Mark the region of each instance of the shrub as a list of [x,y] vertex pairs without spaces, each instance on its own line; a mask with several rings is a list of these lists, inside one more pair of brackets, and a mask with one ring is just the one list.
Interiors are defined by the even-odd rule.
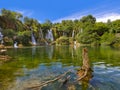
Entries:
[[80,43],[85,44],[92,44],[94,42],[95,43],[99,42],[100,38],[98,34],[97,36],[97,33],[87,34],[89,33],[84,33],[80,34],[80,33],[76,36],[76,40]]
[[2,32],[3,35],[8,37],[11,38],[17,33],[12,29],[4,29]]
[[56,44],[63,45],[69,45],[69,38],[65,36],[62,36],[56,40]]
[[101,44],[107,45],[111,45],[115,43],[116,42],[115,35],[111,33],[105,32],[107,33],[104,33],[101,37]]
[[4,44],[5,46],[9,46],[13,45],[13,41],[12,38],[8,38],[7,36],[3,38]]
[[18,39],[19,43],[25,46],[30,46],[31,44],[30,45],[31,36],[31,32],[29,31],[25,31],[23,32],[19,32],[18,35]]

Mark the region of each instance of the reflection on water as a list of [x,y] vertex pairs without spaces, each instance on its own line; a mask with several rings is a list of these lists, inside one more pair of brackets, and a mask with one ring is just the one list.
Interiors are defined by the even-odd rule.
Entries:
[[47,46],[46,48],[46,52],[49,59],[52,59],[53,55],[54,46]]
[[[53,79],[57,76],[65,72],[70,69],[73,71],[69,74],[71,77],[69,84],[67,85],[67,89],[72,90],[84,90],[84,88],[88,88],[88,90],[119,90],[120,88],[120,61],[119,63],[120,55],[120,49],[118,49],[107,47],[99,47],[95,48],[91,47],[88,47],[89,55],[94,72],[93,73],[94,77],[88,81],[90,83],[83,84],[80,82],[76,84],[75,82],[73,85],[73,81],[77,78],[76,73],[77,69],[81,67],[82,63],[82,54],[81,56],[82,51],[82,47],[81,47],[74,49],[73,47],[67,46],[44,46],[46,47],[40,46],[42,47],[38,47],[18,48],[8,49],[8,55],[13,56],[13,60],[4,64],[0,65],[0,90],[23,90],[25,87],[39,84],[44,81]],[[61,90],[61,80],[59,80],[45,87],[41,89],[43,90]],[[66,90],[66,87],[63,87],[62,90]]]

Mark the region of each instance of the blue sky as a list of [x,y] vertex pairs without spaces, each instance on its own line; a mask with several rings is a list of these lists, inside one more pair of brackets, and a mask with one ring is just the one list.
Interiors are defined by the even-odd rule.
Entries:
[[86,15],[91,14],[96,17],[97,21],[101,21],[106,22],[108,18],[109,19],[113,20],[120,19],[120,0],[0,0],[0,9],[3,8],[11,10],[20,12],[25,16],[26,16],[37,19],[39,22],[43,22],[47,19],[51,20],[53,22],[59,22],[64,19],[64,20],[68,19],[72,19],[72,20],[76,19],[80,19],[81,17]]

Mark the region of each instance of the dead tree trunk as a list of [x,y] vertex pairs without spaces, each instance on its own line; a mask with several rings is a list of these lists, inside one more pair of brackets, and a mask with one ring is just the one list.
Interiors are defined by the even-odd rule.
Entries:
[[82,54],[83,64],[81,69],[85,70],[89,70],[91,67],[90,66],[90,62],[88,56],[88,52],[87,48],[85,48],[82,50]]
[[77,75],[80,77],[76,80],[78,81],[83,80],[87,80],[85,79],[89,80],[92,76],[92,70],[90,64],[89,57],[88,56],[88,52],[87,48],[83,48],[82,53],[83,64],[80,70],[78,70]]

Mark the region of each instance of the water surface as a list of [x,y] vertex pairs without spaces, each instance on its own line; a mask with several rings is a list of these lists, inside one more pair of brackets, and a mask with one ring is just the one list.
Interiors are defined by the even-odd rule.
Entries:
[[77,69],[79,69],[82,65],[82,48],[84,47],[74,48],[70,46],[42,46],[40,47],[36,47],[18,48],[14,48],[8,49],[8,50],[7,54],[13,57],[12,61],[10,61],[0,65],[0,90],[40,90],[38,89],[26,89],[26,87],[37,85],[38,85],[42,82],[53,79],[59,75],[60,75],[69,70],[72,72],[68,74],[72,77],[71,78],[69,82],[69,85],[65,87],[61,87],[62,81],[63,80],[59,80],[55,82],[51,83],[44,87],[40,89],[43,90],[66,90],[69,88],[74,88],[70,90],[74,90],[120,90],[120,50],[119,48],[105,47],[88,47],[90,62],[91,60],[91,65],[94,72],[93,73],[93,78],[89,80],[90,81],[85,83],[79,82],[77,84],[73,83],[76,78],[77,78],[76,73]]

